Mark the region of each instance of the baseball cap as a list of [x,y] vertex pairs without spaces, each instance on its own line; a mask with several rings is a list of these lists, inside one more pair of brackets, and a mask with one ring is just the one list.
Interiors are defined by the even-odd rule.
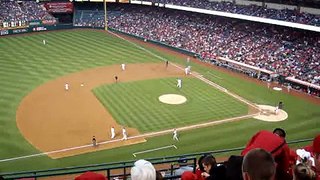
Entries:
[[181,176],[181,180],[197,180],[198,179],[196,175],[197,174],[195,174],[190,171],[185,171]]
[[316,153],[320,153],[320,134],[316,136],[313,141],[313,152]]

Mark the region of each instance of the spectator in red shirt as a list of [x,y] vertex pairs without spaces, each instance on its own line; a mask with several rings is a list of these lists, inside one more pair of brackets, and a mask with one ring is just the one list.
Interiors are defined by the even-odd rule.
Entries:
[[312,157],[314,158],[315,166],[314,168],[317,175],[317,176],[316,180],[320,180],[320,134],[318,134],[314,139],[312,145],[310,146],[305,147],[305,150],[311,152]]
[[280,128],[277,128],[272,132],[264,130],[260,131],[253,136],[247,144],[245,148],[242,152],[241,155],[245,156],[249,151],[256,148],[260,148],[265,150],[271,153],[277,164],[276,177],[277,180],[292,180],[292,172],[290,168],[290,150],[285,140],[285,138],[286,134],[284,130]]

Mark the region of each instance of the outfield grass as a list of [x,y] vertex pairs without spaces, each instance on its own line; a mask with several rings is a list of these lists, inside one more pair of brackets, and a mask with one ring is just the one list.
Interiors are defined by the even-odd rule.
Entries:
[[[180,89],[176,87],[176,78],[167,78],[165,79],[147,80],[143,81],[105,85],[94,90],[95,95],[100,101],[111,113],[118,123],[127,126],[136,128],[141,132],[146,132],[155,131],[204,122],[229,118],[247,114],[248,110],[247,105],[239,102],[230,96],[195,78],[186,78],[182,79],[183,83],[183,88]],[[157,98],[164,94],[179,94],[184,96],[188,99],[186,103],[179,105],[172,105],[161,103]]]
[[[16,110],[21,100],[36,87],[48,81],[67,74],[99,66],[124,63],[159,62],[162,61],[127,42],[101,32],[88,30],[80,31],[64,31],[0,38],[0,124],[0,159],[29,155],[39,152],[22,137],[17,128],[15,120]],[[181,132],[181,141],[177,143],[178,150],[165,150],[139,156],[136,158],[142,158],[173,155],[185,153],[208,151],[243,146],[253,133],[261,129],[272,129],[276,127],[282,127],[287,130],[288,140],[307,138],[313,138],[320,128],[320,107],[304,100],[279,92],[272,91],[255,84],[209,68],[192,63],[192,69],[202,74],[207,78],[232,91],[256,103],[273,105],[282,100],[289,115],[288,120],[282,122],[272,123],[259,121],[252,119],[183,132]],[[41,169],[98,163],[102,163],[134,159],[131,153],[143,150],[163,146],[174,143],[171,139],[171,135],[149,138],[146,143],[86,154],[55,160],[45,157],[37,157],[7,162],[0,162],[0,172]],[[175,63],[184,64],[186,60],[146,47],[158,55],[166,58]],[[43,39],[47,40],[47,46],[42,44]],[[164,79],[163,81],[174,81],[171,79]],[[101,87],[108,89],[113,89],[109,87]],[[243,111],[240,107],[239,114]],[[166,127],[156,127],[160,129]],[[153,83],[157,81],[149,81]]]

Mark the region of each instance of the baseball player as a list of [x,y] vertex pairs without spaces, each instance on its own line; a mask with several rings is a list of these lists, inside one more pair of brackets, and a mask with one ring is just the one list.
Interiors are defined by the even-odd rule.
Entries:
[[289,84],[288,83],[287,89],[288,93],[289,93],[291,89],[291,85]]
[[93,147],[97,146],[97,142],[95,136],[93,136],[92,141],[92,143]]
[[43,39],[43,44],[46,45],[46,40]]
[[114,139],[115,137],[115,128],[113,127],[111,127],[111,139]]
[[124,64],[121,64],[121,68],[123,72],[124,71],[126,67],[126,64],[122,63]]
[[188,74],[191,74],[191,66],[189,66],[191,65],[187,66],[188,70]]
[[65,90],[68,91],[69,89],[69,84],[67,83],[65,83]]
[[118,81],[118,76],[113,77],[115,78],[116,84]]
[[177,80],[177,86],[178,88],[182,88],[182,81],[179,77]]
[[178,136],[178,134],[177,129],[174,129],[173,134],[173,140],[179,141]]
[[166,66],[166,68],[168,68],[169,62],[167,59],[165,64]]
[[184,70],[185,71],[185,75],[188,75],[189,74],[189,70],[187,66]]
[[279,106],[276,106],[275,111],[274,109],[275,115],[278,115],[279,111]]
[[125,127],[122,128],[122,133],[123,137],[122,140],[127,140],[127,133]]

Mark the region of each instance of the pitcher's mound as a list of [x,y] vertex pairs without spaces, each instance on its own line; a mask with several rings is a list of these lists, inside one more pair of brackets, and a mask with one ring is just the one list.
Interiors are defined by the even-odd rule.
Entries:
[[271,106],[267,105],[257,105],[261,110],[260,115],[253,117],[256,119],[264,121],[273,122],[283,121],[287,119],[288,118],[288,114],[284,111],[285,110],[279,109],[277,113],[275,112],[276,108],[276,107]]
[[173,94],[166,94],[159,96],[159,101],[163,103],[170,104],[175,104],[173,105],[181,104],[185,103],[187,101],[186,97],[182,96],[183,95]]

